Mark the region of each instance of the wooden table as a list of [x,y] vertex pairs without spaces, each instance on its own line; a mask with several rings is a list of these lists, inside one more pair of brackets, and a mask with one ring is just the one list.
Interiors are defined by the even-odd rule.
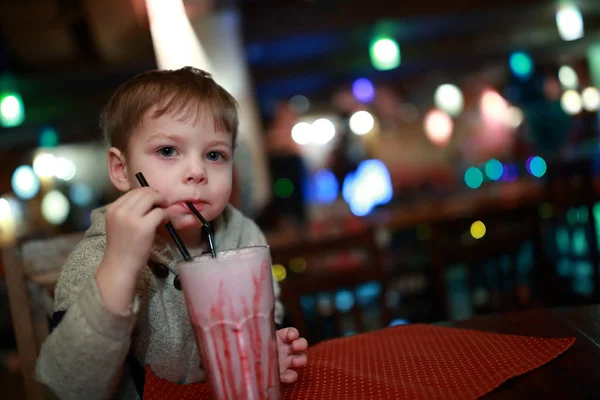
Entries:
[[472,320],[442,324],[454,327],[509,334],[555,338],[568,337],[576,337],[576,341],[571,348],[554,360],[543,366],[524,375],[509,380],[484,398],[489,399],[583,399],[600,398],[600,305],[583,307],[526,311],[473,318]]

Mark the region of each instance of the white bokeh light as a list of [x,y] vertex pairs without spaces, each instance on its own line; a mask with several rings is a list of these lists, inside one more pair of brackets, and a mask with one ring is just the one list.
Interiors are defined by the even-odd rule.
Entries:
[[311,130],[312,142],[316,144],[325,144],[332,140],[335,136],[336,132],[335,125],[329,119],[325,118],[319,118],[311,124]]
[[292,138],[297,144],[301,145],[305,145],[310,143],[312,139],[311,129],[312,130],[311,125],[307,122],[299,122],[293,126],[291,134]]
[[517,107],[513,106],[512,106],[508,108],[507,117],[507,125],[512,128],[518,128],[522,123],[524,119],[524,115],[522,110]]
[[496,91],[491,89],[487,89],[483,91],[480,102],[480,110],[483,118],[488,124],[493,125],[501,124],[499,125],[505,125],[508,117],[509,103]]
[[46,194],[42,200],[41,209],[43,217],[51,224],[55,225],[59,225],[65,222],[69,213],[70,207],[68,199],[60,192],[56,190],[52,190]]
[[453,117],[457,117],[462,112],[464,104],[464,100],[462,92],[456,85],[450,84],[441,84],[436,90],[434,96],[434,100],[436,107]]
[[569,66],[565,65],[560,67],[558,74],[559,80],[561,84],[564,89],[575,89],[579,86],[579,82],[577,74],[573,68]]
[[597,111],[600,107],[600,93],[597,88],[593,87],[588,87],[583,90],[581,96],[583,108],[587,111],[592,112]]
[[41,153],[36,155],[33,162],[33,169],[36,175],[41,178],[47,178],[51,177],[55,175],[57,165],[57,161],[56,157],[52,154],[48,153]]
[[349,120],[349,124],[351,131],[357,135],[364,135],[368,133],[373,129],[375,122],[374,117],[367,111],[362,110],[358,111],[351,116]]
[[426,136],[430,142],[437,146],[443,146],[447,144],[451,137],[453,129],[453,122],[450,116],[446,113],[440,110],[435,109],[428,112],[425,117],[424,124],[424,128]]
[[582,111],[582,102],[581,97],[577,91],[573,90],[566,90],[561,97],[561,107],[567,114],[571,115],[575,115]]
[[556,22],[560,37],[566,41],[571,41],[579,39],[584,36],[584,25],[581,13],[578,7],[573,4],[566,4],[559,7],[556,13]]
[[75,177],[76,173],[76,167],[72,160],[62,157],[56,159],[54,175],[60,179],[65,181],[69,181]]

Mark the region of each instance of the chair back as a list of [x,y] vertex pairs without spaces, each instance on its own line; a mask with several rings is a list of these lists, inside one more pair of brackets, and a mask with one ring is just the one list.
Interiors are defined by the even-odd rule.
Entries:
[[34,379],[35,364],[42,344],[49,332],[49,321],[53,308],[52,300],[54,286],[58,278],[61,268],[76,245],[83,237],[83,233],[74,233],[43,239],[27,240],[2,250],[2,255],[4,266],[10,306],[14,330],[27,399],[36,400],[45,398],[41,387]]

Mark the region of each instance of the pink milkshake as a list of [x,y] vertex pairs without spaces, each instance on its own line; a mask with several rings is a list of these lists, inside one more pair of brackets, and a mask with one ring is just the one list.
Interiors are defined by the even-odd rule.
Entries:
[[191,262],[181,261],[178,265],[183,290],[198,346],[208,378],[209,388],[214,399],[229,399],[268,400],[280,398],[278,359],[274,319],[274,296],[269,248],[264,245],[220,252],[215,259],[208,255],[194,258]]

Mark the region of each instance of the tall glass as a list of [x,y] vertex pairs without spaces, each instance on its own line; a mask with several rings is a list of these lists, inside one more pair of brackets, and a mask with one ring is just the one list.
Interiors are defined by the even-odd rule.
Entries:
[[183,261],[177,265],[186,302],[205,370],[207,374],[210,391],[214,399],[280,399],[279,372],[274,316],[275,302],[272,279],[269,246],[255,246],[219,252],[215,259],[206,254],[189,262]]

